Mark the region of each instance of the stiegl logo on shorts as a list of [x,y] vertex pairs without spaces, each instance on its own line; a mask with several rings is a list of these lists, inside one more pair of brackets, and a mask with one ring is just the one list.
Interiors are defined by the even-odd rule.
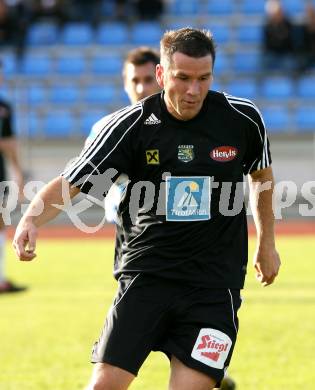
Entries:
[[195,359],[211,367],[215,368],[222,369],[227,358],[232,345],[232,341],[229,336],[222,332],[218,330],[209,328],[204,328],[200,330],[200,331],[193,349],[191,355]]
[[210,177],[170,177],[166,177],[166,220],[171,221],[191,221],[206,220],[210,219]]

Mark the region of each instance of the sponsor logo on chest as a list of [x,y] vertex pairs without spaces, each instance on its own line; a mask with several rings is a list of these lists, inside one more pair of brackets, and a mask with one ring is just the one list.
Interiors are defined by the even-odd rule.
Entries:
[[213,149],[210,153],[210,157],[214,160],[220,162],[227,162],[232,160],[236,157],[238,153],[238,149],[232,146],[221,146]]
[[184,222],[188,221],[209,220],[210,218],[210,177],[174,177],[166,176],[166,220],[171,221]]
[[146,161],[148,165],[156,165],[160,164],[159,157],[159,150],[157,149],[152,149],[150,150],[146,150]]
[[185,163],[189,162],[193,160],[195,156],[194,153],[194,146],[192,145],[179,145],[178,148],[178,160],[179,160]]

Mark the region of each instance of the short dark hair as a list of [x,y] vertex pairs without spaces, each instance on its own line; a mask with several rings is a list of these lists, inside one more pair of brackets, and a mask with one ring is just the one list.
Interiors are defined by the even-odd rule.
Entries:
[[165,32],[162,38],[160,43],[161,53],[161,57],[167,59],[170,63],[172,56],[175,52],[179,52],[188,56],[198,58],[206,56],[210,54],[212,57],[213,64],[214,64],[216,55],[216,45],[215,45],[212,33],[208,30],[187,27],[176,30],[170,30]]
[[124,67],[125,69],[126,65],[130,63],[136,66],[143,65],[151,62],[155,65],[159,64],[160,60],[160,56],[158,51],[152,48],[146,46],[142,46],[137,48],[136,48],[128,52],[126,57],[124,61]]

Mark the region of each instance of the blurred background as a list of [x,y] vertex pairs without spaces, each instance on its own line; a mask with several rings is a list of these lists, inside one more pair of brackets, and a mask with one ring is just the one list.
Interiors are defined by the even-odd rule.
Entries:
[[254,100],[262,112],[271,140],[276,181],[292,181],[286,192],[279,188],[280,195],[297,194],[297,201],[282,214],[286,217],[299,217],[298,203],[307,203],[312,210],[312,204],[304,199],[302,187],[307,182],[313,180],[315,165],[315,0],[268,0],[36,0],[0,0],[0,57],[5,81],[0,88],[0,96],[11,103],[14,110],[14,126],[21,143],[23,167],[29,179],[46,182],[62,171],[69,158],[77,155],[94,122],[103,116],[129,103],[123,88],[121,75],[123,59],[128,50],[139,45],[147,45],[157,48],[164,30],[189,26],[209,29],[213,32],[217,47],[213,89]]

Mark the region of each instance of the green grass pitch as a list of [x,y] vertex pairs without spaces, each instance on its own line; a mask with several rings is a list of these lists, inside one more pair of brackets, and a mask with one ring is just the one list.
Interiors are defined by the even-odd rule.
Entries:
[[[29,285],[30,289],[26,293],[0,297],[0,390],[82,390],[89,378],[92,366],[89,361],[92,344],[98,336],[107,310],[117,287],[111,273],[112,267],[113,245],[110,241],[92,240],[87,236],[85,240],[51,241],[40,240],[37,247],[38,258],[31,263],[18,262],[8,244],[8,272],[14,280]],[[251,260],[254,244],[250,242],[250,259],[246,287],[243,292],[244,302],[239,313],[240,321],[239,337],[229,372],[237,381],[239,390],[290,390],[315,388],[314,348],[315,344],[315,298],[314,265],[315,242],[314,237],[283,236],[278,238],[278,247],[283,263],[280,275],[275,285],[263,289],[255,280]],[[152,353],[132,386],[131,390],[161,390],[167,388],[168,361],[162,354]]]

